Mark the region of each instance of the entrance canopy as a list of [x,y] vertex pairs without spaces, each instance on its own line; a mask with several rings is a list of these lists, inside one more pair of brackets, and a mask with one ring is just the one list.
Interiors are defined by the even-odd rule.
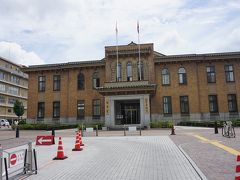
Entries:
[[137,94],[155,94],[156,90],[156,84],[150,84],[149,81],[133,81],[129,82],[108,82],[104,83],[104,86],[97,89],[100,94],[105,95],[118,95]]

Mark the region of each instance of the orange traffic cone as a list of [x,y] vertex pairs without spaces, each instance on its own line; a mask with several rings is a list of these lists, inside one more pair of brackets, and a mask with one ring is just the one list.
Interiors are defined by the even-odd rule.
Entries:
[[77,131],[76,137],[75,148],[71,150],[74,151],[82,151],[83,150],[80,146],[80,137],[78,132]]
[[63,148],[62,141],[61,137],[59,137],[59,141],[58,146],[57,156],[54,158],[52,159],[55,160],[63,160],[67,158],[67,156],[64,156]]
[[81,132],[79,132],[79,138],[80,146],[84,146],[83,141],[82,143],[82,139]]
[[236,169],[235,180],[240,180],[240,155],[237,156],[237,160]]

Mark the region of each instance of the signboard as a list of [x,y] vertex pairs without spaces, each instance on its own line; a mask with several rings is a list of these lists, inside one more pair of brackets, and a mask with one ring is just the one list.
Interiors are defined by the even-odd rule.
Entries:
[[20,164],[23,164],[24,163],[25,151],[23,150],[24,151],[20,151],[14,152],[9,154],[9,167],[11,168]]
[[131,126],[133,127],[128,127],[129,132],[135,132],[136,130],[136,126]]
[[148,107],[148,98],[146,98],[145,97],[144,102],[145,113],[148,113],[149,112]]
[[105,98],[105,114],[108,115],[110,114],[110,105],[109,98]]
[[86,132],[93,132],[93,128],[86,128]]
[[36,145],[50,145],[54,144],[54,136],[50,135],[46,136],[37,136],[36,141]]

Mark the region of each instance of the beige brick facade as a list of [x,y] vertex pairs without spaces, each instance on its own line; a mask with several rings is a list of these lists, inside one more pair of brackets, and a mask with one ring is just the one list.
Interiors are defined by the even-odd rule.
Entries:
[[21,117],[26,120],[27,114],[27,108],[28,88],[28,75],[20,71],[20,69],[22,66],[12,62],[4,58],[0,57],[0,118],[2,118],[10,120],[10,122],[17,119],[17,117],[14,112],[13,109],[14,104],[16,100],[18,100],[22,102],[25,109],[25,114]]
[[[106,121],[105,112],[105,106],[110,104],[109,98],[116,102],[120,96],[120,100],[129,99],[147,98],[146,104],[149,96],[150,110],[149,116],[151,120],[160,119],[177,119],[175,120],[188,119],[198,120],[205,119],[222,119],[235,118],[239,117],[240,101],[240,97],[239,93],[240,87],[240,53],[236,52],[232,53],[222,53],[167,56],[154,51],[153,44],[141,44],[141,61],[144,67],[142,80],[138,81],[138,45],[131,43],[130,44],[118,47],[118,61],[121,65],[121,82],[116,82],[116,71],[117,62],[115,46],[109,46],[105,47],[105,56],[102,60],[73,62],[59,64],[32,66],[22,69],[29,74],[29,76],[28,113],[28,119],[35,122],[39,121],[38,116],[38,102],[45,102],[45,107],[44,118],[40,120],[46,123],[58,122],[61,123],[78,123],[84,121],[92,122],[93,121]],[[93,119],[93,100],[100,99],[100,119]],[[216,82],[210,84],[207,80],[207,66],[215,67],[215,76]],[[78,120],[77,116],[78,106],[77,104],[78,100],[84,100],[84,119]],[[188,113],[181,113],[180,96],[187,96],[188,100]],[[210,104],[209,99],[209,95],[217,95],[217,112],[210,113],[210,106],[214,109]],[[234,77],[233,82],[226,82],[226,65],[232,65]],[[187,84],[179,84],[179,75],[178,71],[180,67],[185,67]],[[61,75],[60,85],[61,84],[60,91],[53,91],[53,75]],[[171,97],[171,113],[164,113],[163,97]],[[162,69],[168,68],[170,80],[168,85],[162,85]],[[60,118],[53,118],[53,102],[60,101]],[[229,113],[229,104],[228,95],[231,94],[236,95],[236,100],[232,103],[237,104],[233,112]],[[38,76],[45,76],[45,92],[38,92]],[[84,90],[78,90],[78,77],[79,73],[84,74]],[[95,90],[93,87],[93,75],[96,71],[99,74],[100,84]],[[127,81],[127,65],[130,61],[132,65],[132,81]],[[148,116],[147,109],[144,115],[146,120]],[[114,121],[114,116],[109,117],[109,121]],[[112,108],[107,107],[107,113]]]

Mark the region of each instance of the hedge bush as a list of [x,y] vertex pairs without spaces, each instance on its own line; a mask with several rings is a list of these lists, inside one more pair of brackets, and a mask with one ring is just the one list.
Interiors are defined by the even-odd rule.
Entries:
[[105,125],[104,124],[103,122],[99,122],[97,123],[86,123],[78,124],[78,127],[77,128],[81,130],[83,128],[84,129],[92,127],[92,128],[96,129],[96,125],[98,125],[98,129],[103,129],[101,128]]
[[173,122],[171,121],[166,121],[156,120],[151,122],[150,123],[150,127],[153,128],[171,128],[173,126]]
[[[75,125],[62,124],[58,125],[48,124],[19,124],[19,129],[22,130],[49,130],[56,129],[54,130],[65,129],[69,129],[76,128],[79,126],[75,124]],[[15,129],[15,125],[12,125],[12,128]]]
[[[214,127],[215,121],[211,120],[209,121],[182,121],[178,123],[178,125],[183,126],[189,126],[204,127]],[[233,124],[234,127],[240,127],[240,119],[235,119],[237,120],[231,120]],[[224,122],[226,121],[220,120],[218,121],[217,122],[218,127],[222,127]]]

